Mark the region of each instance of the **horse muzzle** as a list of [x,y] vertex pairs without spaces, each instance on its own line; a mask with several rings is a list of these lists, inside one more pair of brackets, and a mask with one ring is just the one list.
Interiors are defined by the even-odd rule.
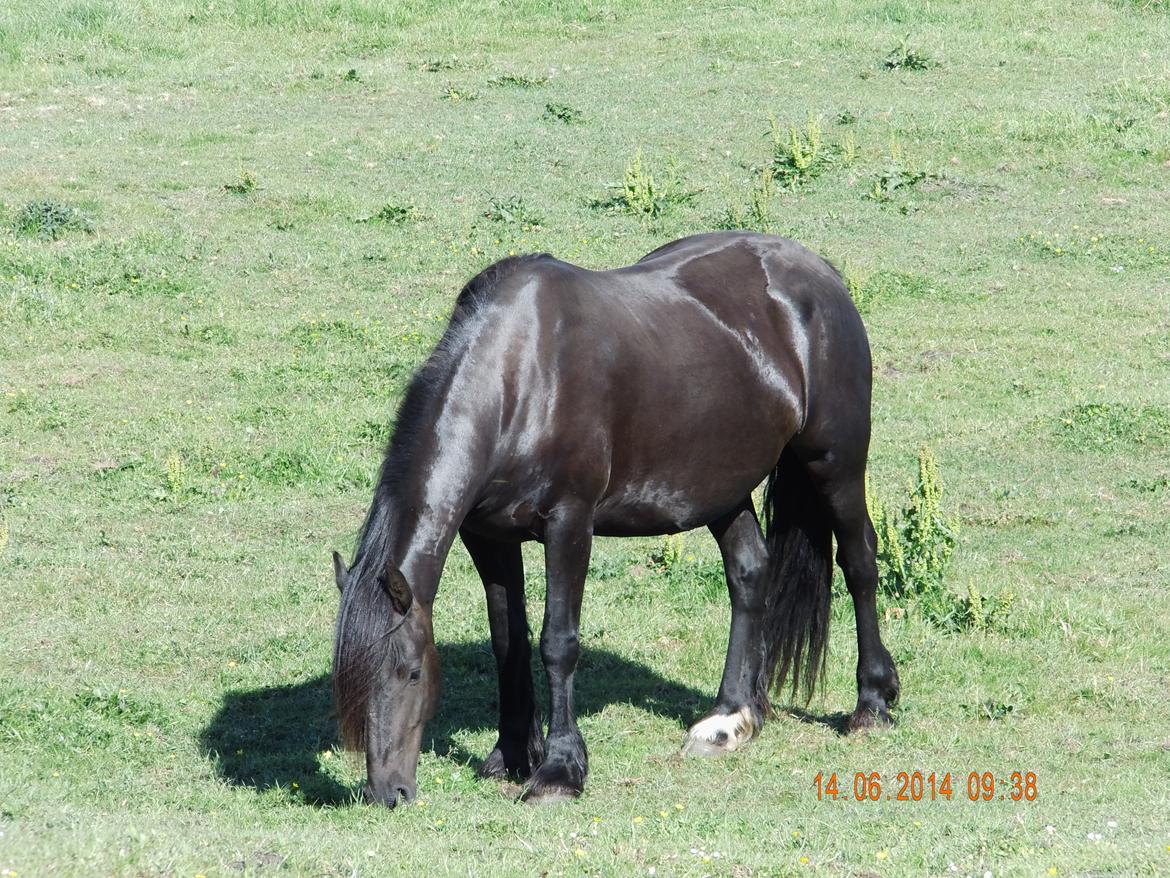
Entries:
[[394,781],[383,784],[367,784],[363,790],[363,799],[370,804],[378,804],[392,809],[401,804],[408,804],[415,799],[417,791],[416,784],[403,781]]

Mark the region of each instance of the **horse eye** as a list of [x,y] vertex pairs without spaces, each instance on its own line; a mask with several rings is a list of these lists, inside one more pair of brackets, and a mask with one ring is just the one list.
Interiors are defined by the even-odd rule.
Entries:
[[421,676],[421,668],[415,668],[410,672],[409,677],[409,682],[414,683],[418,682]]

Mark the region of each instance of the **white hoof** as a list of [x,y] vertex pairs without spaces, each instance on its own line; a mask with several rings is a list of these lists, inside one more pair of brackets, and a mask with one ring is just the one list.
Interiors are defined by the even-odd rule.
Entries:
[[690,755],[710,756],[731,752],[747,744],[759,730],[750,707],[745,706],[735,713],[727,714],[713,714],[703,719],[691,727],[684,742],[683,753]]

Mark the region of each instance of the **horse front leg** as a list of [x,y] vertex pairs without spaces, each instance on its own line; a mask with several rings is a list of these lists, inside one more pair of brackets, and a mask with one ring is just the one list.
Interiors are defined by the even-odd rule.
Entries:
[[695,755],[717,755],[735,750],[749,742],[762,727],[767,707],[766,701],[761,699],[760,685],[764,655],[762,624],[766,598],[768,553],[752,500],[749,496],[736,510],[710,524],[709,528],[720,548],[728,585],[731,607],[731,623],[725,667],[714,711],[690,728],[683,746],[684,753]]
[[531,669],[531,650],[525,604],[522,554],[520,544],[490,540],[462,530],[461,537],[484,584],[493,652],[496,660],[499,690],[499,718],[497,743],[479,769],[480,776],[528,778],[543,759],[543,738],[535,701]]
[[577,506],[557,510],[547,522],[545,530],[546,602],[540,647],[548,681],[550,718],[544,760],[522,794],[525,801],[548,801],[581,795],[588,768],[586,748],[576,722],[573,703],[573,677],[579,654],[579,626],[581,602],[592,543],[592,509]]

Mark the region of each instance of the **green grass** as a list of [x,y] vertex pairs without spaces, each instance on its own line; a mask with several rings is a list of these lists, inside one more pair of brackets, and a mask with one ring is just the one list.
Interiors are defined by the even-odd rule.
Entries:
[[[1170,176],[1169,17],[1162,2],[1094,0],[1069,11],[1049,4],[864,2],[786,6],[525,0],[513,3],[253,0],[207,3],[30,0],[0,9],[0,876],[393,875],[952,875],[1152,875],[1170,872],[1170,603],[1168,599],[1170,335],[1165,195]],[[517,805],[473,771],[494,740],[494,682],[481,589],[461,548],[452,553],[435,611],[446,689],[420,758],[420,803],[392,813],[351,804],[362,767],[336,748],[327,683],[336,599],[328,551],[353,545],[397,397],[440,333],[461,283],[506,253],[543,249],[593,268],[625,264],[671,238],[720,225],[728,217],[802,239],[846,268],[872,336],[876,375],[871,487],[894,498],[912,476],[919,447],[934,449],[961,534],[947,576],[955,595],[1012,593],[1011,611],[992,628],[952,633],[891,607],[884,634],[901,670],[905,698],[892,731],[842,738],[834,726],[854,702],[852,611],[836,602],[828,680],[806,712],[783,712],[746,751],[714,763],[677,758],[684,727],[710,705],[720,674],[728,621],[713,541],[691,533],[665,566],[659,540],[598,541],[584,607],[578,700],[592,771],[582,800],[543,809]],[[814,777],[834,771],[851,792],[854,771],[953,773],[952,802],[816,801]],[[836,157],[799,186],[765,185],[773,118],[785,127],[816,119]],[[643,171],[687,194],[646,211],[596,210],[641,150]],[[1037,802],[967,801],[968,772],[1036,772]],[[532,619],[543,611],[539,551],[527,549]],[[891,46],[943,65],[886,70]],[[26,204],[65,206],[23,217]]]

